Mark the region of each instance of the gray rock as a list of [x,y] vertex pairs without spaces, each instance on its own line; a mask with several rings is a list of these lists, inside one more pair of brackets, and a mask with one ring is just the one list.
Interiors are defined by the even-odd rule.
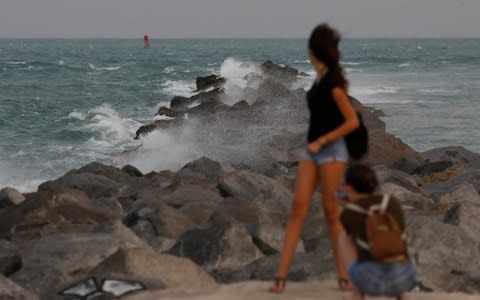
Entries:
[[90,272],[90,276],[95,276],[98,278],[105,278],[129,280],[137,281],[143,283],[148,289],[171,288],[197,288],[215,285],[215,281],[208,273],[188,259],[165,254],[161,254],[149,248],[131,248],[129,249],[120,249],[108,257]]
[[433,200],[437,203],[451,203],[459,201],[470,201],[480,203],[480,197],[478,193],[472,184],[463,182],[453,181],[448,181],[446,182],[441,182],[429,183],[424,185],[425,189],[431,194]]
[[232,196],[238,199],[245,199],[253,202],[261,209],[272,216],[279,218],[281,220],[287,220],[289,211],[293,197],[292,191],[279,184],[274,180],[264,175],[248,170],[238,170],[238,171],[226,174],[220,181],[218,187],[224,196]]
[[41,300],[38,296],[26,290],[9,279],[0,274],[0,299],[5,300]]
[[22,259],[18,251],[17,247],[13,244],[5,240],[0,240],[0,273],[6,276],[9,276],[17,271],[21,268],[22,264]]
[[[332,256],[327,253],[331,247],[327,247],[322,251],[307,253],[297,253],[294,257],[288,273],[287,279],[290,281],[305,281],[313,279],[323,279],[331,275],[332,272],[335,272],[335,267],[333,261]],[[273,280],[277,271],[280,259],[279,255],[274,255],[261,258],[242,268],[221,270],[211,273],[218,282],[229,283],[250,280]]]
[[445,147],[437,148],[427,151],[420,153],[424,158],[432,162],[441,161],[450,161],[454,163],[458,163],[464,165],[465,167],[476,168],[480,168],[480,154],[475,153],[468,150],[463,147],[459,146],[451,146]]
[[[64,189],[78,189],[86,192],[91,198],[116,196],[122,185],[104,176],[88,172],[78,172],[76,169],[67,173],[63,176],[53,181],[48,181],[41,184],[38,188],[38,192],[47,191],[55,192]],[[130,177],[125,173],[123,172],[125,176]]]
[[209,271],[228,268],[237,268],[245,265],[260,257],[261,254],[242,224],[230,217],[215,212],[203,228],[195,229],[186,232],[169,252],[174,255],[189,258]]
[[207,181],[215,185],[217,184],[218,180],[222,173],[222,168],[220,163],[216,161],[210,159],[206,157],[202,157],[198,159],[188,163],[181,169],[176,173],[175,178],[177,180],[182,177],[190,176],[199,178]]
[[389,182],[402,187],[414,193],[425,194],[425,191],[420,187],[418,185],[416,181],[412,176],[401,171],[389,168],[383,165],[378,165],[373,167],[381,184]]
[[[458,219],[457,225],[448,224],[443,222],[440,218],[436,220],[430,216],[410,218],[410,221],[407,227],[408,242],[411,256],[413,257],[417,267],[417,274],[419,280],[432,283],[436,289],[450,292],[457,291],[467,292],[472,286],[462,284],[466,282],[466,275],[478,273],[478,264],[474,262],[480,261],[480,239],[478,232],[480,229],[480,223],[478,219],[478,214],[480,214],[480,204],[468,202],[463,202],[460,206],[455,218],[449,220]],[[461,280],[456,280],[454,274],[460,274]]]
[[[285,229],[281,221],[263,211],[253,202],[230,197],[223,200],[219,205],[217,211],[223,214],[231,216],[244,225],[252,240],[260,251],[265,255],[272,255],[280,252],[283,246],[283,240],[285,232]],[[299,252],[304,251],[303,243],[301,240],[297,248]]]
[[[154,235],[154,237],[158,236],[176,240],[177,239],[194,225],[192,221],[176,209],[169,206],[167,204],[160,201],[145,201],[136,202],[133,209],[129,214],[136,214],[138,217],[138,221],[143,220],[151,224]],[[136,227],[135,222],[131,227],[139,236],[146,237],[151,236],[147,230],[146,235],[141,233],[142,227]],[[126,218],[128,218],[127,214]]]
[[56,295],[62,287],[67,285],[73,281],[85,278],[89,273],[93,269],[108,257],[122,248],[147,248],[149,247],[127,228],[118,222],[96,225],[59,225],[44,230],[42,234],[24,239],[19,238],[12,240],[18,247],[23,259],[23,267],[10,277],[15,282],[39,295],[43,299],[58,299]]
[[19,204],[25,200],[25,199],[24,195],[23,195],[16,190],[12,188],[6,188],[0,189],[0,209],[3,208]]
[[122,168],[122,172],[123,171],[129,175],[135,177],[143,177],[143,173],[138,169],[135,167],[131,165],[126,165]]
[[196,78],[196,82],[197,90],[202,90],[207,89],[211,87],[218,87],[224,84],[226,80],[222,77],[220,77],[216,75],[210,75],[208,76],[202,77],[198,77]]
[[118,203],[111,199],[102,200],[102,199],[91,200],[85,192],[78,190],[64,189],[58,192],[40,192],[30,194],[28,199],[19,205],[0,212],[0,233],[4,235],[12,237],[21,235],[34,236],[42,232],[46,225],[73,224],[95,224],[119,219],[121,215],[121,208]]

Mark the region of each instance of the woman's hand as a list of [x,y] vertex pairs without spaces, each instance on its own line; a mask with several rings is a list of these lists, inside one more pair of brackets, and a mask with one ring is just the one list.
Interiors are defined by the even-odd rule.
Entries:
[[310,154],[318,153],[317,152],[327,143],[325,137],[320,137],[320,138],[309,144],[308,143],[307,150]]
[[307,145],[307,151],[311,154],[317,153],[321,148],[323,146],[316,141],[311,143]]

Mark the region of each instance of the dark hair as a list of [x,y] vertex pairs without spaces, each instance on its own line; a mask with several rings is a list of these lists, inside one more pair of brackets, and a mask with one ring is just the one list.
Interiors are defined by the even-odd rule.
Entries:
[[313,53],[315,57],[325,63],[328,68],[328,72],[326,75],[333,85],[342,87],[347,90],[348,86],[348,82],[344,75],[343,69],[340,65],[340,58],[341,56],[338,47],[341,38],[340,34],[326,23],[322,23],[313,29],[313,30],[308,41],[308,47]]
[[369,194],[374,192],[378,185],[377,177],[375,173],[369,166],[362,164],[357,164],[349,167],[346,172],[346,183],[352,186],[357,192]]

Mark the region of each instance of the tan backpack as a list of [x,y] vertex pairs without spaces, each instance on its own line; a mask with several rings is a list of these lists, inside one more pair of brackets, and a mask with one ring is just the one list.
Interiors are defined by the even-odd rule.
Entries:
[[355,239],[356,244],[369,252],[373,259],[388,262],[398,261],[399,258],[406,258],[407,250],[404,233],[403,234],[399,224],[392,214],[386,211],[387,209],[390,197],[386,194],[379,205],[373,205],[367,210],[353,203],[349,203],[345,208],[367,215],[366,222],[366,228],[367,242],[360,239]]

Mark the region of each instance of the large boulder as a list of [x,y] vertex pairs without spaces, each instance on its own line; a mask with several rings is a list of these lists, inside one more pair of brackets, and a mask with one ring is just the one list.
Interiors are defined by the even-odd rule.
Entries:
[[20,269],[22,265],[22,259],[20,255],[16,246],[10,242],[6,240],[0,240],[0,274],[8,276],[14,273]]
[[222,167],[220,163],[209,158],[205,157],[201,157],[188,163],[181,169],[176,173],[175,178],[177,180],[183,177],[194,177],[206,180],[208,182],[214,185],[216,185],[222,173]]
[[201,266],[210,271],[229,268],[237,268],[245,265],[260,257],[261,253],[253,242],[251,237],[242,224],[230,217],[216,212],[203,227],[186,232],[169,252],[170,253],[177,256],[188,257]]
[[196,82],[197,90],[203,90],[207,89],[211,87],[219,87],[223,85],[226,81],[225,78],[217,76],[218,75],[211,75],[203,77],[198,77],[196,78]]
[[93,200],[89,198],[85,192],[79,190],[69,189],[64,189],[58,192],[40,192],[29,194],[29,198],[19,205],[0,212],[0,234],[4,236],[25,235],[34,235],[43,230],[46,225],[71,224],[94,224],[121,219],[120,218],[123,212],[119,204],[113,199],[99,199]]
[[160,201],[152,201],[144,200],[136,202],[132,210],[124,218],[124,224],[131,228],[136,234],[154,248],[160,251],[168,250],[173,244],[183,234],[194,226],[194,223],[187,217],[176,209],[169,206],[165,203]]
[[166,254],[161,254],[149,248],[131,248],[129,249],[120,249],[108,257],[91,271],[89,275],[99,278],[110,278],[141,282],[147,289],[164,288],[199,288],[214,285],[215,281],[208,273],[188,259],[178,257]]
[[[308,253],[297,253],[294,257],[288,273],[287,279],[290,281],[303,281],[326,278],[333,272],[335,272],[335,266],[331,255],[328,255],[329,248],[322,249],[324,250]],[[220,270],[212,274],[218,282],[229,283],[250,280],[273,280],[277,271],[280,258],[280,254],[276,255],[263,257],[241,268]]]
[[467,201],[460,204],[456,212],[457,222],[451,222],[451,216],[443,219],[439,215],[436,220],[430,215],[409,218],[409,223],[407,227],[407,234],[411,255],[417,265],[418,279],[429,284],[436,289],[450,291],[480,292],[480,285],[478,281],[471,280],[473,275],[478,273],[478,266],[476,262],[480,261],[480,238],[478,234],[480,223],[477,217],[480,213],[480,203],[472,203]]
[[293,197],[293,193],[283,185],[266,176],[247,169],[241,169],[224,175],[219,182],[218,187],[224,196],[232,196],[238,199],[245,199],[253,202],[261,209],[267,213],[281,220],[287,220],[289,211]]
[[32,237],[24,238],[20,237],[12,240],[16,244],[23,259],[23,267],[10,277],[15,282],[39,295],[43,299],[58,299],[57,293],[68,284],[73,281],[85,278],[91,271],[108,257],[122,248],[144,248],[149,247],[127,228],[118,222],[110,222],[97,225],[72,225],[68,224],[46,227],[42,233]]
[[122,186],[121,184],[102,175],[88,172],[80,172],[77,170],[71,170],[63,176],[53,181],[47,181],[38,186],[38,192],[55,192],[64,189],[76,189],[84,191],[92,198],[117,196]]
[[25,196],[16,190],[12,188],[6,188],[0,189],[0,209],[3,208],[19,204],[25,200]]
[[5,300],[41,300],[38,296],[26,290],[9,279],[0,274],[0,299]]

